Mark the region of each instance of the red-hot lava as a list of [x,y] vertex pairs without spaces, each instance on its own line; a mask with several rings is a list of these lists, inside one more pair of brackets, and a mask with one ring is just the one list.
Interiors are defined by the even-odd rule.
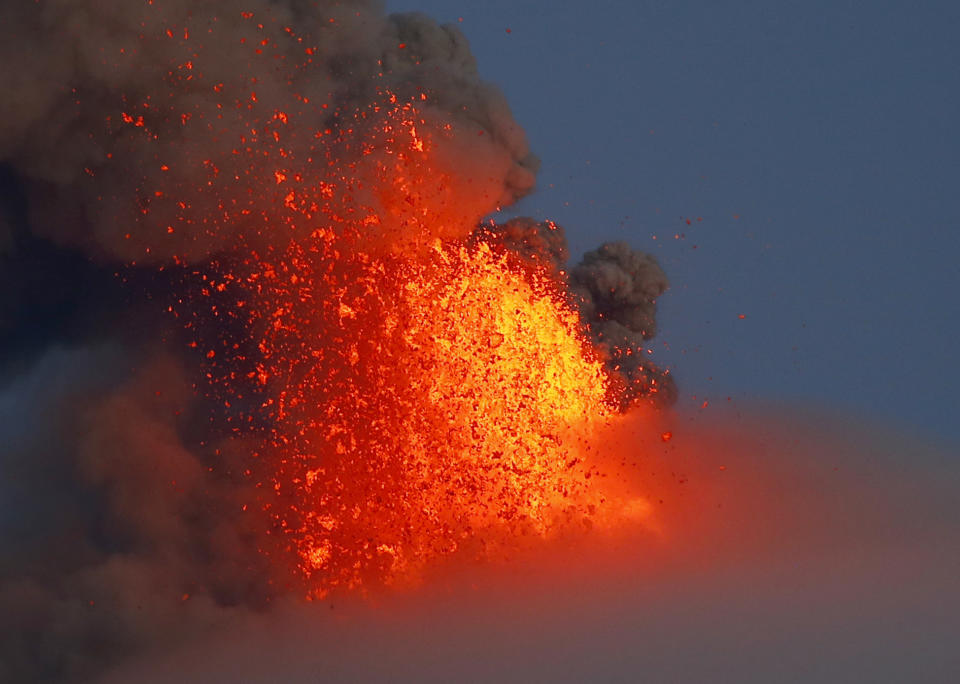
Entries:
[[[193,269],[191,281],[203,295],[176,309],[194,335],[192,343],[207,360],[209,387],[237,432],[259,434],[260,447],[247,472],[260,494],[247,505],[266,514],[273,537],[263,552],[292,558],[312,597],[337,588],[364,588],[413,579],[431,561],[458,551],[480,557],[505,549],[522,536],[547,537],[560,530],[641,515],[646,510],[640,496],[619,494],[592,443],[594,432],[617,413],[610,395],[616,388],[598,353],[586,339],[560,273],[546,266],[515,258],[479,231],[468,241],[459,222],[474,209],[434,141],[454,135],[449,125],[435,125],[411,103],[387,94],[384,103],[354,115],[355,122],[324,148],[327,162],[320,175],[276,169],[277,231],[291,236],[264,248],[251,243],[214,263],[210,270]],[[346,165],[332,158],[360,150],[354,161]]]

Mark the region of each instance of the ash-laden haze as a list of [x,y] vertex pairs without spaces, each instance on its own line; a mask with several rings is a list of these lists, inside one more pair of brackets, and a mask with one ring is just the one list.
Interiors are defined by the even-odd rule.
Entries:
[[[238,621],[206,639],[132,660],[105,676],[104,683],[188,681],[219,682],[413,681],[702,682],[956,682],[960,665],[955,643],[960,623],[960,528],[955,510],[960,478],[955,452],[846,416],[788,406],[723,408],[709,414],[667,417],[660,428],[674,431],[669,443],[649,434],[649,424],[631,415],[609,435],[608,448],[643,457],[637,471],[663,524],[654,529],[621,528],[608,534],[567,540],[499,567],[449,569],[420,591],[388,596],[374,606],[339,600],[322,615],[296,604]],[[911,466],[913,459],[929,465],[926,471]]]
[[386,16],[377,2],[154,2],[10,2],[0,7],[0,86],[0,405],[3,409],[0,496],[0,681],[73,681],[89,678],[146,648],[160,650],[230,624],[271,614],[279,604],[419,583],[440,559],[508,556],[519,540],[647,517],[647,500],[609,477],[628,460],[596,448],[622,412],[666,406],[676,396],[672,377],[644,358],[643,342],[655,332],[654,301],[666,288],[665,276],[650,256],[608,244],[568,271],[562,229],[522,219],[500,227],[481,218],[533,191],[537,162],[499,90],[480,79],[467,43],[457,30],[416,14]]

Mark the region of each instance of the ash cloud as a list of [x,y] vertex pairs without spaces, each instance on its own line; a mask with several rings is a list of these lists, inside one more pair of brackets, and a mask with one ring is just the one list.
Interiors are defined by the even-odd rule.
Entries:
[[[376,180],[373,165],[341,141],[329,143],[356,182],[350,197],[335,197],[347,210],[370,205],[385,217],[381,230],[388,236],[431,221],[451,228],[440,237],[465,238],[480,217],[533,191],[538,163],[499,89],[481,79],[463,34],[419,14],[384,16],[379,1],[258,1],[225,10],[223,3],[183,0],[79,2],[53,0],[0,5],[0,89],[0,276],[0,486],[3,492],[0,565],[0,681],[80,681],[149,644],[153,649],[265,611],[289,591],[259,551],[256,533],[242,511],[251,485],[236,467],[248,445],[210,421],[213,409],[195,386],[200,367],[166,317],[166,302],[184,265],[202,266],[239,243],[270,246],[279,238],[264,207],[276,205],[284,186],[259,194],[237,189],[267,187],[250,179],[274,174],[252,137],[275,159],[282,153],[290,159],[291,173],[325,166],[315,155],[318,130],[335,139],[357,123],[350,115],[391,92],[403,99],[426,95],[423,118],[439,149],[436,173],[448,180],[448,189],[419,188],[417,214],[401,199],[377,197],[361,186]],[[606,300],[575,268],[568,277],[598,341],[614,340],[606,328],[613,320],[631,330],[633,343],[652,330],[652,300],[638,298],[646,326],[636,330],[620,299]],[[558,268],[566,258],[563,242],[511,221],[504,230],[517,254],[543,251]],[[629,258],[614,289],[653,293],[654,270],[634,271]],[[670,378],[650,364],[626,374],[647,373],[667,387]],[[450,199],[467,186],[474,203],[465,206]],[[612,366],[629,367],[614,346],[607,346]]]
[[[248,485],[218,457],[215,445],[203,446],[194,396],[178,362],[160,353],[145,359],[113,345],[90,349],[54,350],[0,393],[5,417],[2,438],[5,447],[0,462],[4,505],[0,518],[4,547],[0,559],[0,606],[4,636],[0,646],[0,681],[77,681],[96,672],[125,652],[170,640],[175,634],[197,634],[228,618],[233,611],[249,612],[267,604],[270,573],[256,547],[258,535],[243,516],[241,501]],[[224,442],[222,456],[239,446]]]
[[526,195],[533,189],[540,161],[529,150],[524,131],[512,118],[508,104],[500,89],[479,79],[476,63],[466,40],[455,26],[439,25],[432,19],[420,13],[407,13],[389,16],[382,62],[384,67],[398,85],[414,83],[435,93],[441,108],[462,117],[489,133],[495,144],[507,151],[514,162],[505,175],[503,192],[497,200],[498,206],[505,206]]
[[[420,14],[383,16],[378,2],[258,2],[226,11],[221,3],[174,0],[152,3],[111,2],[52,2],[5,5],[0,20],[9,29],[0,47],[0,58],[6,66],[0,85],[9,96],[0,105],[0,157],[26,186],[32,232],[60,244],[77,246],[100,258],[158,261],[173,256],[197,262],[226,247],[270,230],[257,197],[234,197],[237,182],[272,174],[261,150],[283,156],[292,168],[309,169],[317,131],[337,132],[356,123],[349,117],[391,91],[402,97],[429,96],[424,108],[440,126],[449,125],[471,133],[437,143],[448,146],[459,167],[451,182],[473,183],[479,203],[470,209],[477,217],[532,191],[537,163],[500,90],[480,79],[466,40],[455,27],[442,27]],[[349,166],[348,152],[339,149],[342,165]],[[275,118],[282,111],[289,123],[286,128]],[[269,140],[272,132],[283,132],[282,140]]]

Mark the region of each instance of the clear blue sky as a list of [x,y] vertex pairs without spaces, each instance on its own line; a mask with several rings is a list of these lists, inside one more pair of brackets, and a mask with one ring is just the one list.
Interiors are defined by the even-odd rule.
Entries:
[[539,191],[515,208],[517,213],[553,218],[566,227],[575,256],[605,240],[622,239],[659,256],[674,286],[661,300],[661,334],[654,340],[655,358],[674,367],[685,405],[741,399],[811,401],[868,415],[956,444],[960,439],[957,393],[960,373],[954,350],[959,332],[960,183],[960,4],[952,2],[807,2],[601,1],[577,4],[553,0],[462,2],[434,0],[389,0],[389,11],[422,11],[442,21],[457,23],[470,40],[483,76],[501,86],[543,163]]

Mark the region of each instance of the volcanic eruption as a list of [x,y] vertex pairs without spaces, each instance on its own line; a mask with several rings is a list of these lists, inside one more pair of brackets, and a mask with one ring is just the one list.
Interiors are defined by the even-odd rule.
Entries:
[[[281,546],[296,549],[299,567],[319,596],[336,586],[359,587],[370,581],[388,581],[463,546],[477,551],[522,531],[544,535],[567,520],[586,521],[615,504],[595,476],[602,464],[589,450],[595,424],[633,402],[658,397],[663,375],[644,381],[605,367],[602,351],[593,348],[575,307],[593,299],[570,292],[558,264],[539,252],[522,256],[510,241],[515,231],[495,225],[439,237],[467,221],[451,214],[460,210],[458,179],[436,170],[446,145],[459,145],[449,123],[434,129],[420,112],[430,97],[403,104],[390,92],[384,105],[361,111],[327,164],[338,176],[316,184],[317,172],[277,170],[289,222],[315,226],[308,236],[282,239],[280,246],[253,247],[219,258],[214,269],[190,270],[198,289],[173,311],[182,319],[207,370],[208,390],[225,408],[222,420],[240,434],[251,432],[263,440],[250,474],[261,491],[254,508],[271,513]],[[538,237],[537,226],[513,240],[532,251]],[[641,269],[618,266],[627,276],[612,292],[628,287]],[[611,362],[638,348],[621,345],[608,355]],[[355,192],[367,189],[374,205],[356,204]],[[222,317],[239,323],[236,330],[208,324]],[[562,241],[558,226],[539,227]],[[361,156],[342,171],[351,149]],[[312,179],[304,190],[289,178]],[[364,128],[373,139],[351,140]],[[576,273],[589,273],[593,264],[585,262]]]
[[[386,15],[374,0],[126,1],[41,0],[1,4],[0,194],[0,681],[204,682],[349,681],[956,681],[960,562],[955,454],[834,411],[758,410],[739,400],[686,413],[661,410],[677,396],[671,374],[651,363],[649,345],[667,278],[655,259],[624,244],[601,245],[570,265],[562,228],[549,220],[503,219],[498,211],[533,192],[538,162],[500,92],[480,78],[464,36],[421,15]],[[588,8],[604,18],[622,20],[620,8]],[[797,282],[823,275],[798,269]]]
[[629,465],[605,454],[596,436],[627,410],[668,405],[676,395],[671,375],[648,361],[643,342],[655,334],[655,301],[668,285],[656,260],[623,244],[605,244],[569,269],[562,228],[549,221],[483,219],[533,190],[537,162],[498,89],[481,80],[463,34],[418,14],[384,16],[377,2],[261,2],[228,9],[220,3],[158,0],[142,4],[48,2],[1,8],[5,65],[0,146],[3,162],[4,355],[9,395],[41,408],[48,430],[25,418],[22,439],[9,446],[4,468],[31,494],[16,495],[19,514],[3,556],[0,604],[13,637],[3,644],[2,675],[9,678],[63,678],[90,674],[125,650],[290,595],[313,598],[416,581],[424,569],[446,557],[490,558],[527,540],[645,517],[647,500],[619,477]]

